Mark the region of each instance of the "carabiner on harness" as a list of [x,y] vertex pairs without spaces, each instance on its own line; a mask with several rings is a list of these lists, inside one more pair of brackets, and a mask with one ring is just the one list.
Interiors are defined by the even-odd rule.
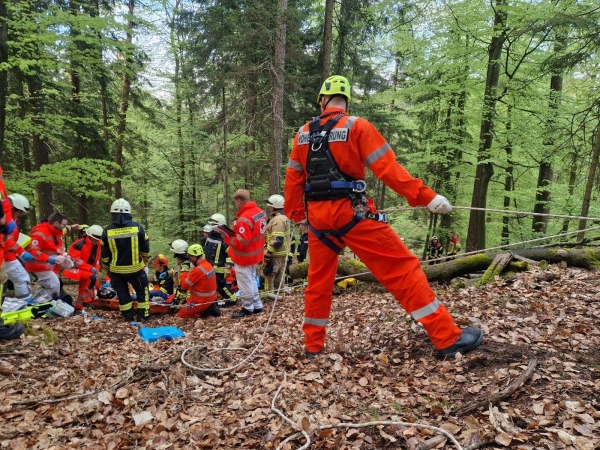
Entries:
[[[318,134],[314,135],[311,140],[311,151],[316,152],[318,152],[323,146],[324,139],[328,132],[325,129]],[[318,143],[318,147],[314,146]]]
[[365,181],[363,180],[357,180],[354,182],[356,185],[353,189],[352,188],[353,192],[361,193],[365,192],[367,185]]

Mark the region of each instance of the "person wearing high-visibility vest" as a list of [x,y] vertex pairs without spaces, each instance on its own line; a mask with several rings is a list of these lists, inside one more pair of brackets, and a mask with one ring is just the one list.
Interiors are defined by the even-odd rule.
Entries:
[[366,196],[365,169],[369,168],[375,175],[396,192],[405,197],[411,206],[424,205],[433,213],[448,213],[453,210],[448,200],[428,187],[419,179],[413,177],[397,162],[393,150],[373,125],[364,119],[348,115],[346,111],[351,98],[351,86],[346,78],[335,75],[325,80],[317,97],[321,110],[321,115],[300,128],[295,138],[286,173],[284,193],[286,216],[305,229],[309,229],[310,264],[308,270],[308,285],[305,292],[305,314],[303,328],[305,335],[305,353],[307,358],[313,359],[324,350],[326,330],[331,308],[333,283],[336,275],[338,255],[347,246],[363,261],[380,283],[386,287],[413,319],[421,323],[438,351],[439,358],[453,357],[459,352],[463,354],[478,347],[484,339],[481,330],[473,326],[461,330],[455,324],[452,317],[430,287],[418,260],[408,249],[387,222],[385,215],[377,212],[373,200]]
[[216,275],[217,287],[217,291],[223,299],[219,301],[219,306],[232,306],[236,304],[237,298],[234,293],[230,292],[226,286],[226,279],[225,275],[227,254],[229,246],[224,241],[222,236],[211,227],[227,225],[225,216],[219,213],[215,213],[209,219],[208,226],[210,230],[203,245],[206,260],[213,266]]
[[173,278],[174,284],[174,290],[175,294],[174,303],[178,304],[185,303],[189,297],[189,293],[182,284],[182,281],[190,270],[190,261],[187,252],[189,245],[184,239],[177,239],[169,244],[170,250],[174,253],[175,261],[173,268],[174,274]]
[[281,282],[285,275],[287,259],[289,255],[290,243],[290,220],[283,214],[284,200],[283,196],[275,194],[270,196],[267,201],[269,215],[265,233],[265,241],[266,247],[263,260],[262,275],[264,278],[264,290],[269,291],[276,290],[282,287]]
[[130,321],[134,319],[133,302],[129,291],[128,282],[133,287],[137,301],[137,320],[145,320],[149,319],[149,284],[146,270],[150,251],[150,245],[148,237],[142,225],[132,220],[130,203],[121,198],[114,201],[111,206],[111,224],[104,228],[102,239],[102,251],[101,258],[106,271],[106,275],[110,275],[111,284],[117,293],[120,310],[124,319]]

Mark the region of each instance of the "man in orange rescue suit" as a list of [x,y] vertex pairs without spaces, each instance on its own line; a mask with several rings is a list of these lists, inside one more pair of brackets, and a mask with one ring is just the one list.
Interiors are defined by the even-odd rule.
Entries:
[[129,283],[134,288],[137,301],[137,319],[141,321],[149,319],[149,281],[145,270],[148,261],[150,249],[149,239],[142,225],[132,220],[130,203],[120,197],[111,204],[111,224],[104,228],[102,239],[102,247],[101,258],[119,299],[119,307],[124,319],[128,321],[134,320],[133,303],[129,288]]
[[96,295],[95,290],[97,287],[97,278],[100,266],[99,264],[101,252],[101,241],[103,230],[100,225],[93,225],[85,229],[85,236],[71,244],[68,254],[74,262],[74,269],[63,270],[63,276],[78,280],[79,284],[78,295],[77,300],[74,305],[76,309],[82,309],[84,305],[93,301]]
[[364,262],[374,275],[394,296],[413,319],[421,323],[438,351],[438,357],[443,358],[473,350],[481,344],[483,336],[477,327],[468,327],[462,331],[455,324],[450,314],[435,296],[417,260],[387,223],[385,215],[377,213],[373,201],[364,195],[366,184],[364,180],[366,167],[397,193],[405,197],[411,206],[424,205],[433,213],[449,213],[453,209],[446,198],[437,194],[418,179],[412,177],[396,160],[393,150],[371,123],[364,119],[346,114],[352,91],[347,79],[341,76],[331,76],[324,82],[317,99],[320,104],[321,115],[299,129],[295,139],[286,174],[285,189],[285,215],[304,228],[309,224],[309,245],[311,257],[308,273],[308,286],[305,292],[305,315],[303,329],[305,336],[305,351],[307,358],[312,359],[323,350],[339,253],[347,246]]
[[212,265],[208,262],[204,256],[204,250],[200,244],[193,244],[188,247],[187,252],[192,267],[189,272],[183,272],[180,280],[182,287],[186,289],[190,294],[189,298],[183,307],[177,312],[177,317],[184,318],[194,318],[198,317],[205,318],[210,316],[219,317],[221,313],[217,305],[217,283],[215,273]]
[[250,194],[247,190],[239,189],[233,194],[233,199],[238,210],[234,224],[234,235],[227,234],[220,229],[216,228],[223,236],[225,243],[229,245],[228,252],[234,264],[239,289],[242,293],[242,309],[237,313],[233,314],[231,318],[241,318],[263,312],[263,307],[258,290],[258,286],[255,280],[257,265],[263,260],[266,225],[266,213],[255,204],[250,198]]

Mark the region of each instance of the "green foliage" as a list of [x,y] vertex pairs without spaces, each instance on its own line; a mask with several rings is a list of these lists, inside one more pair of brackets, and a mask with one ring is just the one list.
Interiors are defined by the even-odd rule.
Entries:
[[[5,134],[0,146],[7,187],[33,199],[49,188],[54,199],[73,217],[86,211],[90,221],[104,222],[117,167],[113,163],[125,72],[133,78],[125,135],[121,179],[124,196],[132,202],[135,218],[143,222],[153,239],[152,251],[166,251],[168,242],[180,237],[196,243],[210,214],[220,212],[233,219],[234,207],[226,196],[239,188],[249,189],[260,204],[268,192],[270,137],[273,124],[272,100],[276,13],[276,0],[211,2],[206,0],[136,3],[134,43],[125,42],[128,13],[108,2],[60,2],[49,0],[8,1],[8,59],[0,62],[0,72],[8,73]],[[331,71],[348,76],[354,86],[350,113],[368,118],[389,141],[401,165],[458,205],[471,205],[476,164],[489,161],[494,169],[487,196],[488,208],[531,211],[534,207],[540,162],[551,162],[555,171],[550,190],[552,213],[579,214],[598,123],[598,42],[600,17],[595,2],[509,2],[504,6],[480,0],[402,3],[377,0],[345,0],[335,3]],[[324,9],[322,2],[288,1],[284,98],[283,175],[292,140],[298,127],[317,113],[314,102],[321,76]],[[503,26],[492,27],[495,6],[506,13],[507,36],[502,53],[491,149],[484,161],[478,160],[489,44]],[[390,213],[390,223],[416,255],[432,233],[444,236],[454,228],[465,243],[469,212],[459,210],[437,222],[425,211]],[[405,202],[369,173],[369,192],[381,208],[403,207]],[[509,216],[509,241],[519,241],[538,236],[531,229],[531,217]],[[499,245],[502,239],[503,214],[487,214],[488,246]],[[550,82],[552,76],[564,78],[559,100],[551,97]],[[598,183],[594,184],[589,215],[600,216]],[[566,225],[561,221],[550,221],[547,234],[558,233]]]

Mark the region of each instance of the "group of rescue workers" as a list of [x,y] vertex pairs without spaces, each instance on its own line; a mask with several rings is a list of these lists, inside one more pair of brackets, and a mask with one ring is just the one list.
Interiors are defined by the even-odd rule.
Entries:
[[[38,292],[46,292],[55,298],[60,292],[59,267],[63,266],[65,276],[80,280],[76,308],[114,289],[122,316],[129,321],[135,319],[133,300],[137,300],[137,320],[149,319],[150,299],[157,297],[162,301],[180,304],[179,317],[221,316],[220,306],[241,303],[241,309],[231,316],[238,319],[264,312],[257,274],[265,291],[277,290],[283,286],[292,256],[302,263],[310,246],[303,328],[306,358],[313,359],[323,351],[339,254],[347,247],[358,256],[411,316],[423,326],[442,359],[477,348],[483,341],[482,332],[473,325],[461,330],[430,287],[418,260],[388,224],[386,216],[377,211],[372,199],[366,196],[365,169],[369,169],[412,206],[425,205],[433,213],[451,213],[452,207],[449,201],[412,176],[398,163],[391,147],[369,121],[346,114],[352,93],[348,80],[341,76],[331,76],[323,84],[317,98],[322,114],[299,128],[295,137],[285,176],[284,196],[272,194],[267,201],[267,211],[262,210],[244,189],[237,190],[232,197],[238,211],[230,229],[223,214],[213,214],[203,229],[204,235],[200,243],[190,245],[182,239],[176,239],[169,245],[175,261],[171,269],[168,256],[160,254],[152,260],[153,272],[148,276],[150,245],[145,229],[132,218],[131,206],[124,198],[116,199],[111,206],[111,222],[108,226],[70,227],[83,233],[65,253],[61,236],[68,227],[66,217],[57,212],[32,229],[29,243],[20,242],[16,219],[29,210],[29,202],[21,194],[3,195],[3,217],[0,221],[0,231],[4,236],[2,251],[7,275],[14,285],[16,298],[31,298],[29,272],[37,278]],[[5,326],[0,331],[0,339],[9,339],[22,333],[22,328]],[[440,257],[444,249],[434,235],[428,257]],[[450,256],[460,251],[460,239],[452,232]],[[301,233],[292,240],[290,219]]]
[[[443,246],[439,240],[437,236],[432,236],[431,240],[427,248],[427,260],[436,260],[429,263],[434,264],[441,261],[438,260],[444,256],[444,250]],[[450,240],[446,254],[447,259],[451,259],[458,254],[461,248],[460,240],[456,232],[452,231],[449,235]]]

